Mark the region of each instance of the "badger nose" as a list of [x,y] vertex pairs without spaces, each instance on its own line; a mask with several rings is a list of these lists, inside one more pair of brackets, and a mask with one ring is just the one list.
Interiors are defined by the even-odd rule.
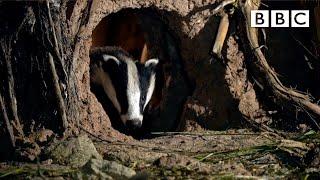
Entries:
[[141,121],[138,119],[133,119],[131,120],[127,120],[126,125],[128,128],[128,129],[133,130],[140,128],[142,125],[142,121]]

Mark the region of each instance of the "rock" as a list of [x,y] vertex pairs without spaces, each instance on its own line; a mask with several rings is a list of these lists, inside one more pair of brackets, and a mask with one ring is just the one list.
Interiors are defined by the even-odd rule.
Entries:
[[89,161],[88,161],[86,165],[82,167],[82,171],[85,175],[85,177],[89,175],[90,176],[96,176],[100,178],[106,179],[110,179],[110,176],[114,178],[115,179],[128,179],[136,175],[136,172],[130,168],[129,168],[118,163],[117,162],[99,159],[95,159],[93,158]]
[[211,170],[209,165],[206,164],[194,159],[187,156],[180,155],[176,154],[169,154],[164,156],[163,156],[158,159],[155,162],[154,160],[154,165],[156,165],[156,166],[168,169],[172,169],[187,168],[194,171],[200,172],[203,174],[208,174],[213,170]]
[[73,138],[60,142],[54,144],[49,147],[46,153],[53,161],[55,163],[72,166],[73,167],[81,167],[84,165],[93,157],[97,159],[102,159],[102,157],[97,151],[93,143],[90,138],[89,139],[87,135],[80,135],[79,137]]

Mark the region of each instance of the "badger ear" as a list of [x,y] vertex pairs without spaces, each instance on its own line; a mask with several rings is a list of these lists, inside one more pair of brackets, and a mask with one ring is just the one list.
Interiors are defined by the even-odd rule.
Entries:
[[159,60],[155,58],[154,59],[150,59],[145,62],[145,67],[154,67],[152,68],[156,67],[157,63],[158,65]]
[[120,63],[120,62],[116,57],[111,55],[103,54],[102,56],[105,63],[109,63],[110,61],[115,62],[118,66]]

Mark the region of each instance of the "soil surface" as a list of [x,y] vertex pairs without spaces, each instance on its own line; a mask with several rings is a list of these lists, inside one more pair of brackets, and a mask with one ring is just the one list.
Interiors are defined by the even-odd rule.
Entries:
[[[138,141],[136,140],[129,142],[104,140],[101,138],[91,137],[98,152],[102,155],[105,160],[121,164],[134,170],[137,174],[131,178],[152,179],[184,179],[188,178],[192,179],[231,178],[243,179],[248,178],[254,179],[269,178],[301,178],[308,177],[319,178],[320,174],[319,163],[320,156],[319,151],[319,134],[311,131],[304,135],[292,134],[287,134],[287,139],[282,138],[277,135],[269,133],[258,133],[244,129],[239,130],[218,131],[206,131],[194,133],[183,132],[177,133],[157,133],[158,137]],[[67,166],[56,165],[52,159],[48,159],[37,164],[13,163],[1,164],[0,177],[27,177],[31,178],[40,177],[46,177],[64,179],[71,179],[79,176],[79,173],[89,173],[82,168],[74,168]]]

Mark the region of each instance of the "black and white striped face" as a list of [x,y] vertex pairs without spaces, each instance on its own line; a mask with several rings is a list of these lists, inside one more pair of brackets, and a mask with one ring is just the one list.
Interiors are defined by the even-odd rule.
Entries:
[[144,110],[151,98],[155,85],[155,69],[159,59],[149,59],[143,65],[139,62],[134,62],[122,49],[117,49],[116,52],[91,53],[91,59],[93,62],[91,66],[91,81],[102,86],[105,92],[119,113],[122,121],[131,131],[142,126],[143,116]]

